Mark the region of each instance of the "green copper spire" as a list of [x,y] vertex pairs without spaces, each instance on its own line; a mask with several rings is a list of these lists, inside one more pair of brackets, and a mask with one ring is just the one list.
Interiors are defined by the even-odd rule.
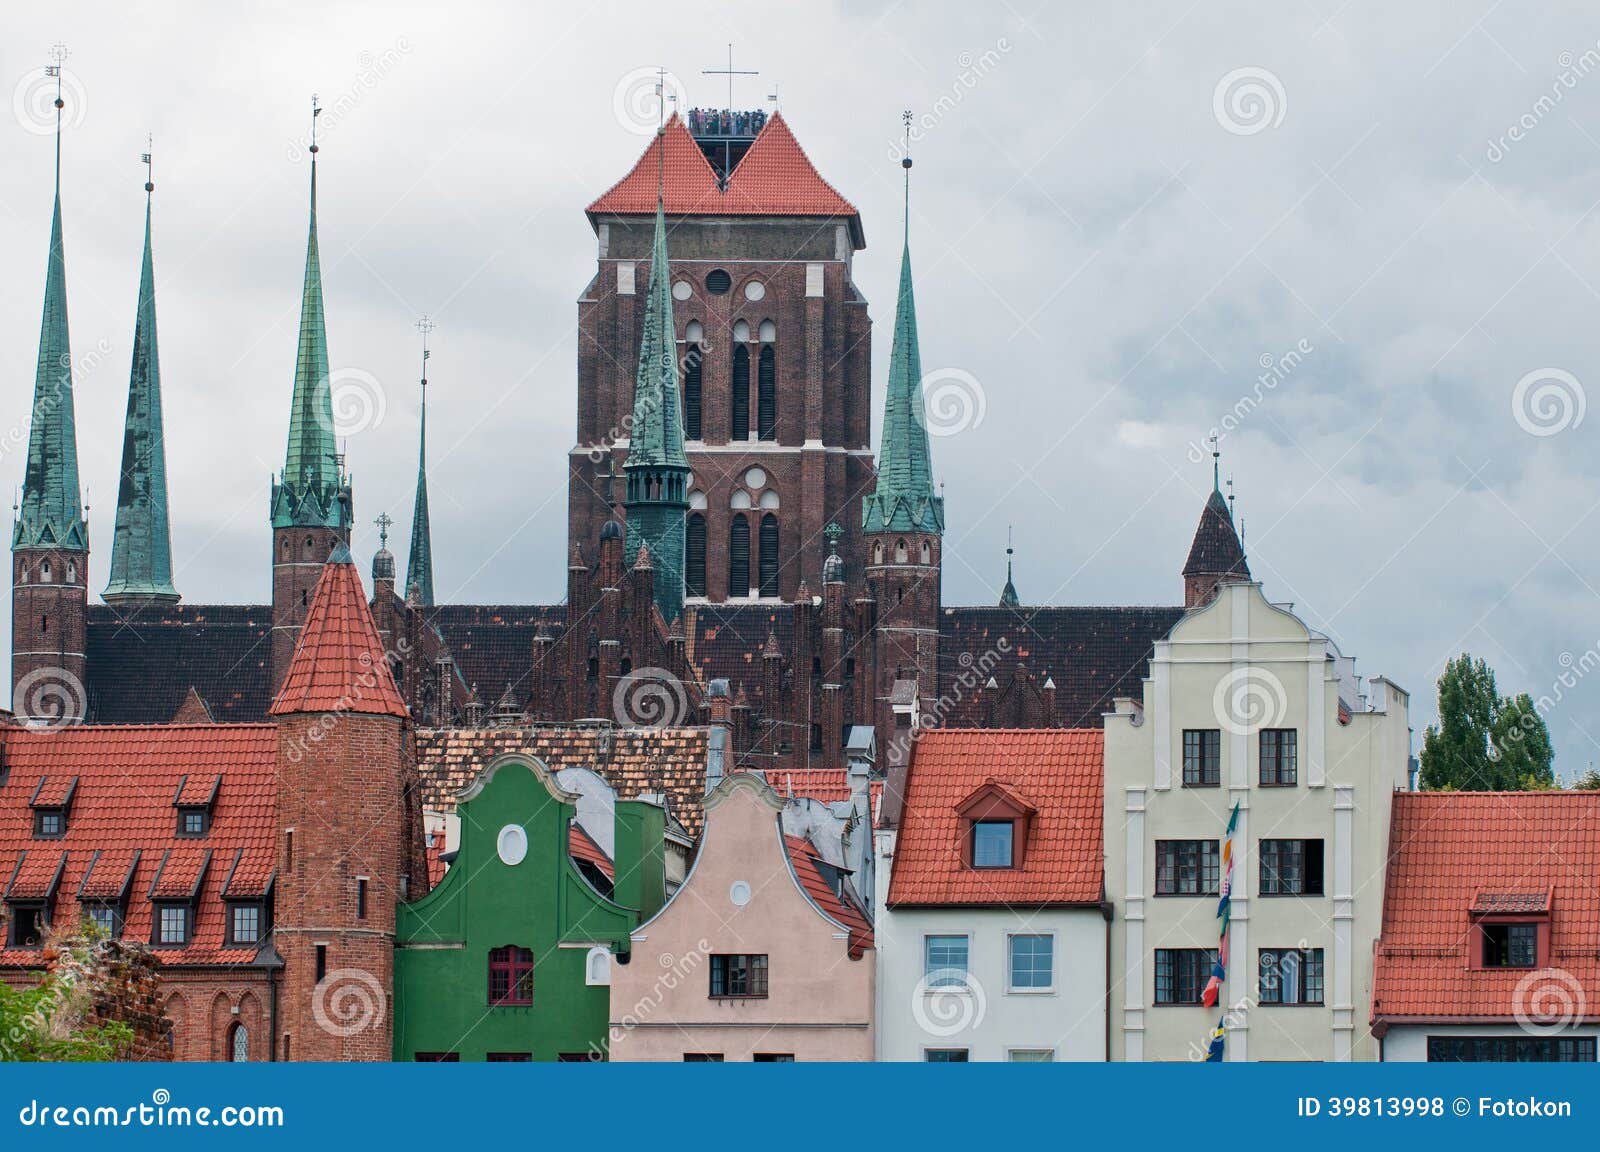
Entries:
[[82,516],[76,446],[71,354],[66,294],[60,187],[61,155],[61,130],[60,63],[50,72],[58,79],[54,206],[28,450],[19,516],[14,528],[13,549],[54,548],[87,551],[87,528]]
[[339,460],[335,438],[317,232],[316,188],[318,147],[315,141],[315,122],[321,110],[314,103],[310,185],[310,215],[293,397],[284,471],[273,488],[272,517],[274,527],[319,526],[349,530],[350,522],[350,489]]
[[902,162],[907,174],[907,234],[904,244],[876,485],[874,492],[863,502],[863,530],[869,532],[917,532],[941,534],[944,526],[943,499],[934,488],[925,406],[921,386],[922,377],[909,246],[909,172],[911,161],[908,155]]
[[[154,294],[151,226],[153,181],[146,177],[147,207],[143,252],[110,576],[103,598],[112,604],[136,600],[178,601],[179,597],[173,585],[159,362]],[[150,153],[145,153],[145,164],[150,165]]]
[[[683,444],[676,345],[662,194],[659,188],[643,331],[636,374],[634,412],[624,470],[626,478],[627,560],[631,566],[646,545],[653,567],[653,599],[668,624],[681,615],[684,593],[684,561],[689,467]],[[658,150],[664,146],[664,135],[658,131]],[[663,174],[658,178],[664,182],[664,161],[657,159]]]
[[430,353],[427,347],[427,335],[434,325],[426,315],[416,325],[423,336],[423,371],[421,381],[421,409],[419,425],[419,458],[410,549],[406,581],[406,597],[428,608],[434,604],[433,577],[426,472],[426,368]]
[[1006,551],[1007,559],[1007,576],[999,601],[1000,606],[1014,609],[1020,607],[1020,600],[1013,581],[1012,564],[1013,548],[1010,541],[1010,529],[1008,526],[1008,543]]

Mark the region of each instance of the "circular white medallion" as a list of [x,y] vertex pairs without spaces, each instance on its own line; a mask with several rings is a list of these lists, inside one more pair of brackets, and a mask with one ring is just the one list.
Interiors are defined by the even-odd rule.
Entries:
[[752,280],[746,284],[745,291],[746,298],[751,301],[758,301],[764,298],[765,292],[764,284],[758,280]]
[[522,826],[510,823],[501,829],[497,838],[497,851],[501,860],[509,866],[515,866],[521,863],[526,857],[528,845],[527,834]]
[[691,297],[693,289],[690,283],[684,280],[679,280],[673,284],[672,293],[675,300],[682,301],[688,300]]
[[767,482],[767,475],[761,467],[751,467],[745,474],[744,479],[747,486],[752,489],[757,490],[761,489]]
[[748,904],[752,896],[752,889],[746,881],[739,880],[730,885],[729,899],[737,907],[742,907]]

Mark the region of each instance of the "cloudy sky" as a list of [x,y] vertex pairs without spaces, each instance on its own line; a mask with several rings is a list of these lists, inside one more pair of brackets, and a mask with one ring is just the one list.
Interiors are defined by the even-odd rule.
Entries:
[[0,482],[19,484],[48,236],[51,151],[41,70],[55,41],[70,46],[63,194],[81,457],[94,537],[93,588],[106,579],[138,270],[145,134],[155,134],[156,270],[178,587],[189,602],[264,601],[269,593],[267,483],[282,460],[303,254],[309,94],[325,104],[319,217],[333,367],[376,385],[371,425],[350,439],[362,557],[377,546],[370,520],[386,508],[408,526],[415,447],[417,316],[434,316],[431,492],[439,598],[483,602],[557,601],[563,593],[565,452],[573,437],[576,299],[593,270],[594,238],[581,210],[639,154],[641,70],[665,65],[689,104],[723,103],[726,44],[760,77],[740,80],[734,102],[757,107],[773,92],[821,172],[861,209],[869,242],[855,269],[879,327],[874,383],[881,397],[898,253],[900,112],[917,112],[912,230],[925,369],[937,370],[946,414],[933,450],[947,490],[946,602],[991,602],[1002,583],[1006,526],[1014,523],[1021,595],[1037,604],[1170,603],[1211,475],[1202,441],[1219,428],[1255,575],[1361,663],[1413,690],[1419,743],[1443,661],[1464,648],[1491,660],[1504,690],[1561,697],[1549,716],[1564,776],[1600,759],[1600,685],[1577,675],[1600,640],[1600,470],[1584,393],[1600,374],[1600,19],[1591,6],[1349,2],[1056,5],[1007,0],[997,4],[735,4],[447,5],[257,4],[215,9],[163,4],[26,5],[7,13],[0,69],[13,114],[0,122],[0,396]]

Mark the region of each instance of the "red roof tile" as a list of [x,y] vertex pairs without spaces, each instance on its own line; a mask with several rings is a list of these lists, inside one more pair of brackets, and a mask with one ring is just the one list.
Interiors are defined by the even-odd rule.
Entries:
[[[1600,888],[1600,793],[1550,791],[1527,793],[1398,793],[1394,797],[1382,930],[1376,949],[1372,1017],[1392,1021],[1414,1018],[1514,1019],[1519,1007],[1531,1014],[1558,1002],[1586,1004],[1586,1019],[1600,1019]],[[1549,970],[1473,968],[1479,958],[1475,916],[1500,912],[1531,914],[1547,901],[1550,912]]]
[[785,835],[785,847],[796,878],[805,894],[831,918],[849,930],[849,949],[851,957],[859,959],[864,951],[874,947],[873,930],[865,915],[852,898],[842,895],[831,885],[823,872],[821,858],[806,839]]
[[430,890],[438,885],[446,873],[448,866],[442,858],[445,850],[446,834],[443,828],[428,832],[425,844]]
[[[127,895],[125,937],[149,942],[152,930],[150,892],[161,869],[159,891],[186,897],[193,888],[206,852],[213,854],[201,884],[192,944],[180,949],[156,949],[158,958],[166,962],[213,964],[249,963],[256,948],[223,948],[225,907],[220,895],[231,871],[230,895],[263,893],[274,866],[276,830],[275,800],[276,728],[271,724],[90,726],[34,730],[11,728],[0,730],[9,777],[0,788],[0,885],[18,873],[32,889],[36,871],[67,858],[55,895],[54,923],[72,925],[82,916],[79,900]],[[57,839],[35,840],[29,800],[42,778],[73,778],[79,780],[65,834]],[[206,838],[179,838],[173,799],[184,775],[192,779],[224,776]],[[39,951],[0,948],[0,967],[37,967]]]
[[23,853],[4,892],[5,899],[49,899],[54,897],[63,874],[68,854],[50,841],[41,841],[34,847]]
[[339,549],[325,566],[282,687],[268,712],[273,716],[299,712],[348,712],[406,717],[410,715],[395,684],[366,601],[359,576],[347,550]]
[[64,806],[71,801],[78,782],[76,775],[58,774],[40,780],[31,799],[31,805],[36,808],[50,808]]
[[221,785],[221,775],[216,773],[201,773],[188,776],[181,783],[178,792],[173,801],[174,806],[192,807],[209,806]]
[[[1021,729],[999,730],[947,729],[924,732],[915,745],[909,770],[887,905],[1097,904],[1103,896],[1103,731],[1095,729]],[[963,864],[963,822],[957,807],[991,778],[1034,807],[1022,867],[1011,869],[974,869]]]
[[677,114],[667,122],[664,138],[664,161],[658,161],[655,138],[629,173],[587,207],[588,214],[642,214],[655,212],[658,186],[658,163],[665,163],[664,211],[669,215],[770,215],[856,217],[858,211],[818,174],[781,115],[775,112],[735,168],[725,191],[719,188],[716,173]]
[[817,172],[780,113],[775,112],[733,172],[726,195],[728,201],[743,206],[724,210],[766,215],[771,214],[832,216],[856,216],[857,210]]
[[615,871],[613,862],[580,824],[573,822],[569,828],[569,853],[574,859],[590,863],[609,879],[614,879]]

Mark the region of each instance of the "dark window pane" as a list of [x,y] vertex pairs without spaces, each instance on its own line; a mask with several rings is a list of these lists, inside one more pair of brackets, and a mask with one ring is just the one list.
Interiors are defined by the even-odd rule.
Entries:
[[749,391],[750,359],[748,347],[742,343],[734,348],[732,363],[731,425],[730,440],[744,440],[748,438],[749,424]]
[[1185,730],[1183,734],[1183,783],[1187,786],[1214,786],[1220,784],[1220,730],[1215,729]]
[[773,345],[766,344],[761,347],[758,360],[758,437],[763,440],[775,440],[776,405],[775,356]]
[[703,354],[697,344],[686,345],[683,379],[684,409],[684,432],[686,440],[702,440],[702,374]]
[[741,515],[735,514],[729,526],[729,571],[727,596],[731,599],[748,597],[751,588],[750,579],[750,533],[748,521]]
[[769,513],[763,516],[760,526],[760,554],[759,561],[760,595],[764,597],[777,597],[779,593],[779,525],[777,517]]
[[686,522],[686,545],[685,594],[691,596],[706,596],[706,534],[707,530],[705,517],[699,513],[691,513]]

